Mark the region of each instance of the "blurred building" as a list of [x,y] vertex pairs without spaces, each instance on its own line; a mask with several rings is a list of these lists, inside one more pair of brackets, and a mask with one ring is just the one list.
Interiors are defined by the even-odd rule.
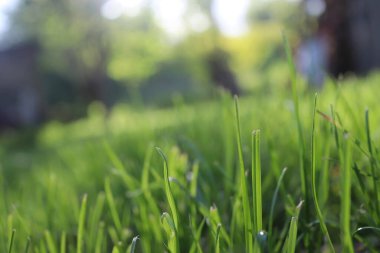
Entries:
[[37,122],[41,115],[41,94],[38,70],[37,67],[37,58],[39,49],[37,43],[33,42],[27,42],[16,45],[0,50],[0,126],[8,126],[31,125]]

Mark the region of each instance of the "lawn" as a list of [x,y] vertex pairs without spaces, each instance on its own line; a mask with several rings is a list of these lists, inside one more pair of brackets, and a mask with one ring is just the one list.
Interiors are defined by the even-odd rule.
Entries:
[[171,108],[136,108],[126,104],[117,105],[107,114],[99,103],[90,105],[87,118],[67,124],[52,121],[31,134],[9,133],[1,137],[0,146],[0,252],[198,252],[378,252],[380,245],[380,191],[379,186],[380,164],[379,145],[380,137],[379,74],[374,74],[364,79],[351,78],[339,83],[328,82],[318,95],[302,86],[285,89],[267,94],[255,94],[235,99],[223,92],[210,101],[189,104],[177,99]]

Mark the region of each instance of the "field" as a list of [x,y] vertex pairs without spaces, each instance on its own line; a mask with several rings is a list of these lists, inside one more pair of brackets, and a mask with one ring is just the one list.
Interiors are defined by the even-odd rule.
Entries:
[[0,252],[78,252],[339,252],[378,252],[380,248],[380,157],[378,149],[380,138],[379,74],[363,79],[352,78],[337,84],[329,83],[316,95],[302,86],[279,90],[266,95],[258,94],[235,99],[223,92],[210,101],[188,104],[177,97],[172,108],[137,108],[121,104],[106,113],[100,104],[93,104],[88,110],[88,117],[68,124],[50,122],[34,133],[10,133],[3,135],[0,144]]

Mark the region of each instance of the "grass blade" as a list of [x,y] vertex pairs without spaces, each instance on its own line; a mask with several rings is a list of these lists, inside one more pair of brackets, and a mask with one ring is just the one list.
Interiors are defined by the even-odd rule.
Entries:
[[287,243],[286,245],[287,245],[286,249],[286,253],[291,253],[295,252],[296,245],[297,229],[297,218],[292,216],[290,226]]
[[108,205],[110,209],[112,219],[116,228],[118,232],[120,232],[122,228],[121,222],[118,214],[114,199],[112,193],[110,185],[110,181],[109,178],[106,178],[105,181],[105,192]]
[[135,189],[138,184],[138,183],[135,178],[134,178],[127,173],[123,164],[116,154],[112,149],[109,144],[105,141],[103,144],[107,155],[111,161],[113,165],[119,174],[121,178],[125,184],[127,188],[131,190]]
[[[145,153],[145,154],[141,176],[141,186],[145,200],[140,202],[141,209],[145,209],[145,212],[142,211],[141,214],[146,216],[144,220],[149,220],[143,223],[146,223],[147,231],[152,231],[154,236],[157,241],[162,241],[162,232],[160,226],[152,225],[156,223],[149,218],[150,214],[155,217],[159,217],[161,214],[161,212],[152,193],[152,185],[150,181],[150,175],[152,171],[151,168],[151,160],[154,149],[152,144],[149,144]],[[142,243],[142,247],[149,247],[154,245],[148,241],[153,239],[146,238]],[[144,251],[150,252],[146,248]]]
[[190,217],[190,226],[193,238],[193,242],[191,247],[189,253],[193,253],[197,252],[199,253],[203,253],[203,251],[200,244],[200,240],[203,227],[206,221],[204,218],[196,230],[194,218]]
[[89,234],[88,238],[89,238],[88,244],[90,245],[90,250],[88,249],[90,251],[94,251],[94,248],[99,225],[106,199],[104,192],[100,192],[97,196],[95,204],[91,209],[91,211],[89,214],[89,225],[88,223]]
[[270,239],[272,235],[273,223],[273,217],[275,204],[277,201],[279,190],[284,177],[287,171],[287,170],[286,166],[282,171],[278,180],[273,196],[270,209],[269,219],[268,234],[268,235]]
[[102,244],[104,236],[104,224],[102,221],[99,225],[98,231],[97,232],[95,248],[95,253],[101,253],[102,251]]
[[321,229],[324,235],[326,236],[331,252],[335,252],[334,246],[333,245],[329,234],[320,208],[319,206],[316,189],[316,151],[315,153],[316,145],[316,132],[315,128],[316,122],[316,115],[317,99],[318,97],[316,93],[315,96],[314,104],[313,117],[312,129],[311,142],[311,174],[312,194],[313,200]]
[[352,157],[351,153],[352,147],[351,149],[352,141],[346,141],[345,163],[341,167],[342,170],[341,175],[341,209],[340,218],[341,236],[341,240],[343,244],[342,252],[348,252],[353,253],[354,251],[351,236],[350,222],[351,198],[351,168],[352,170],[351,157]]
[[15,234],[16,230],[14,229],[13,228],[10,241],[8,249],[8,253],[11,253],[12,252],[12,248],[13,246]]
[[246,181],[245,177],[245,168],[244,164],[242,148],[241,140],[240,125],[239,114],[238,99],[235,95],[235,106],[236,128],[236,133],[237,143],[239,158],[240,172],[241,192],[243,209],[244,223],[245,242],[246,246],[246,252],[253,253],[253,246],[252,225],[250,209],[248,190]]
[[65,253],[66,251],[66,234],[64,231],[61,235],[60,246],[60,253]]
[[365,226],[367,227],[361,227],[354,231],[352,235],[353,236],[357,233],[361,232],[362,231],[371,230],[378,233],[380,236],[380,228],[369,226]]
[[55,246],[54,241],[51,234],[47,229],[44,234],[45,234],[45,238],[48,250],[51,253],[57,253],[56,247]]
[[163,160],[164,164],[163,163],[164,171],[165,193],[168,201],[169,206],[173,219],[176,231],[178,228],[178,214],[171,188],[170,183],[168,168],[168,164],[166,156],[160,148],[156,147],[157,152],[159,153]]
[[78,229],[77,234],[77,253],[82,253],[83,251],[84,233],[84,228],[86,215],[87,201],[87,194],[85,194],[82,200],[79,217]]
[[375,199],[375,211],[376,215],[375,219],[378,220],[380,219],[380,201],[379,197],[378,184],[376,181],[377,176],[376,169],[377,165],[372,146],[372,142],[371,138],[369,120],[369,113],[368,108],[365,112],[365,119],[366,133],[368,149],[370,154],[370,161],[372,177],[374,189]]
[[[212,230],[212,231],[216,231],[219,224],[222,224],[221,216],[220,215],[217,207],[215,205],[210,207],[209,216],[208,216]],[[228,246],[230,246],[231,242],[230,238],[225,229],[221,226],[220,231],[221,237],[224,239]]]
[[112,252],[113,253],[120,253],[120,252],[117,246],[114,246]]
[[256,236],[262,229],[262,204],[261,181],[261,170],[260,147],[260,130],[257,130],[252,133],[252,173],[253,207],[253,232]]
[[132,240],[132,241],[129,247],[128,248],[126,253],[133,253],[135,252],[136,244],[139,239],[139,236],[135,236]]
[[[163,160],[164,174],[165,189],[165,193],[169,206],[171,214],[173,218],[173,222],[175,234],[174,236],[175,244],[175,252],[179,251],[178,232],[178,228],[179,223],[178,216],[178,212],[175,203],[173,195],[170,184],[168,168],[168,164],[166,156],[160,148],[156,147],[157,152],[159,153]],[[167,217],[167,215],[164,216]]]
[[331,135],[329,134],[321,145],[323,145],[324,149],[323,158],[322,156],[323,162],[322,166],[321,164],[320,173],[320,177],[317,189],[319,189],[316,191],[320,194],[318,196],[319,204],[322,210],[326,207],[326,204],[328,199],[330,186],[329,185],[329,166],[330,162],[328,158],[330,153],[331,143]]
[[221,224],[219,224],[218,223],[216,232],[215,247],[215,253],[220,253],[220,238]]
[[31,239],[29,236],[27,239],[26,248],[25,246],[25,251],[23,252],[28,253],[30,245]]
[[299,107],[298,95],[297,82],[297,77],[296,70],[288,40],[284,32],[283,33],[283,43],[285,50],[290,74],[292,91],[292,95],[294,107],[294,112],[297,126],[298,140],[299,159],[301,180],[301,187],[303,198],[305,202],[305,207],[306,219],[307,223],[310,219],[309,204],[309,194],[307,185],[308,185],[307,173],[305,165],[305,145],[303,133],[303,129],[300,118]]
[[299,215],[303,202],[304,201],[301,201],[296,208],[296,214],[291,219],[290,226],[288,234],[288,236],[285,243],[283,252],[286,253],[294,253],[296,248],[297,236],[298,219]]
[[172,218],[169,213],[165,212],[164,212],[161,217],[161,222],[168,236],[168,246],[167,244],[168,249],[171,253],[175,253],[179,252],[179,247],[177,231],[175,224]]

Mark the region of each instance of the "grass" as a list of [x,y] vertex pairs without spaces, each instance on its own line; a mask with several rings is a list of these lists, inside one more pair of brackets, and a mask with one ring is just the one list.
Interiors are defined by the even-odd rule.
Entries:
[[[325,221],[320,208],[318,201],[316,189],[316,153],[315,155],[316,143],[315,123],[316,119],[317,103],[317,95],[316,93],[315,98],[313,114],[312,132],[311,137],[311,180],[312,188],[313,200],[315,208],[315,209],[320,226],[323,233],[326,238],[331,252],[335,252],[335,250],[328,231],[326,226]],[[346,179],[344,173],[342,177],[349,181],[349,179]],[[349,212],[349,209],[345,209],[345,210]],[[347,191],[346,187],[343,188],[345,189],[347,193]]]
[[[234,99],[223,93],[212,101],[195,104],[183,104],[173,108],[136,110],[126,105],[118,105],[106,116],[100,110],[93,112],[85,119],[65,125],[55,122],[47,123],[34,137],[34,143],[21,147],[17,134],[3,135],[0,144],[0,252],[7,252],[209,252],[329,252],[375,252],[380,247],[379,192],[379,156],[377,145],[380,139],[380,110],[378,106],[379,74],[365,79],[349,79],[339,87],[329,82],[318,94],[318,105],[312,94],[298,81],[294,96],[287,90],[264,96],[260,94]],[[160,147],[156,155],[154,146]]]
[[[253,229],[251,217],[251,210],[249,202],[249,194],[246,179],[246,172],[244,164],[243,154],[241,140],[239,112],[238,100],[235,96],[236,129],[237,137],[237,143],[239,159],[240,175],[240,183],[241,187],[239,193],[241,196],[243,209],[244,225],[244,231],[246,248],[246,252],[253,253],[253,240],[255,232]],[[237,197],[240,198],[240,196]]]

